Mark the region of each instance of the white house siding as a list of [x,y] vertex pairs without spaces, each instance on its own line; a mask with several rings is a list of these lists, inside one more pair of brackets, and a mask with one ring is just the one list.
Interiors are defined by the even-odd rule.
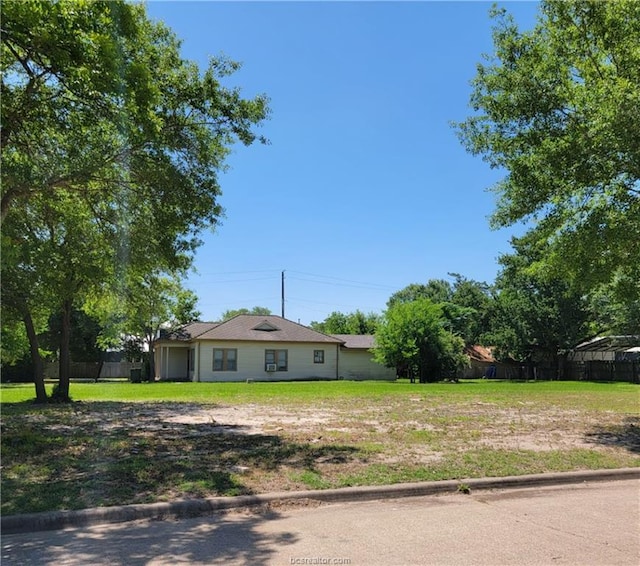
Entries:
[[188,379],[191,381],[197,381],[197,373],[195,370],[195,365],[197,362],[197,350],[196,346],[191,346],[188,353],[189,355],[189,372]]
[[371,353],[366,350],[342,348],[340,352],[340,369],[339,373],[341,378],[347,380],[396,380],[396,375],[395,368],[388,368],[375,362]]
[[182,345],[170,345],[165,343],[156,346],[155,353],[155,359],[156,377],[163,379],[177,379],[181,380],[188,379],[188,363],[189,347]]
[[[275,381],[313,379],[337,379],[337,345],[329,343],[321,344],[305,343],[221,341],[203,341],[199,343],[198,369],[197,374],[201,381],[214,382],[224,382],[254,380],[259,381]],[[214,348],[237,349],[237,371],[213,371],[213,352]],[[267,349],[288,350],[288,371],[265,372],[265,353]],[[324,364],[314,363],[314,350],[324,350]]]

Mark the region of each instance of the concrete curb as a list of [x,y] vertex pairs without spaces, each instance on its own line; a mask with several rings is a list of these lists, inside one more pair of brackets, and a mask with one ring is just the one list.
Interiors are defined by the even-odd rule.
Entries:
[[456,492],[461,484],[473,490],[536,487],[575,483],[632,479],[640,479],[640,468],[618,469],[536,474],[530,475],[426,482],[307,491],[286,492],[230,497],[218,497],[157,503],[94,508],[72,511],[60,511],[6,516],[1,518],[0,525],[2,534],[56,530],[71,527],[79,527],[105,523],[114,523],[146,519],[197,517],[215,511],[246,507],[284,501],[309,500],[324,502],[345,502],[421,496]]

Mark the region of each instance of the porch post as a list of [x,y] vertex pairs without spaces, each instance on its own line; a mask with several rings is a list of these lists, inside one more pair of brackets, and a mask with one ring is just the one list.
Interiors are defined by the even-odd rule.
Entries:
[[154,364],[153,362],[154,374],[153,379],[158,381],[161,377],[162,371],[161,365],[162,361],[162,352],[163,346],[156,344],[153,350],[153,358]]
[[194,381],[199,382],[200,382],[200,342],[198,341],[197,340],[195,350],[194,377]]
[[162,355],[162,366],[161,373],[164,378],[168,378],[168,374],[167,370],[168,366],[168,348],[167,346],[163,346]]

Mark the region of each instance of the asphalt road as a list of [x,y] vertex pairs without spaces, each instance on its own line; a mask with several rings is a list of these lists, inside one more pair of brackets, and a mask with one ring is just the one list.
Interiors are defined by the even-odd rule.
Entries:
[[177,564],[274,565],[312,564],[387,565],[515,565],[638,566],[640,562],[640,480],[619,480],[539,488],[511,489],[362,502],[313,505],[276,505],[260,510],[239,510],[192,519],[153,521],[101,525],[64,530],[2,535],[2,565],[173,565]]

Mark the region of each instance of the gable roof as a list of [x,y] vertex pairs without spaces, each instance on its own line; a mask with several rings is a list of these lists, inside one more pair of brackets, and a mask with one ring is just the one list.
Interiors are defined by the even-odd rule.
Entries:
[[184,341],[189,341],[214,328],[221,323],[213,322],[202,322],[198,321],[196,322],[189,323],[170,331],[161,330],[160,339]]
[[464,347],[464,352],[471,360],[481,362],[486,362],[495,363],[496,361],[493,355],[491,348],[479,345],[470,345]]
[[338,334],[333,334],[332,336],[343,342],[343,347],[349,349],[364,349],[368,350],[375,347],[375,335],[360,335]]
[[241,314],[221,323],[212,325],[209,329],[193,337],[202,340],[225,340],[271,342],[292,342],[325,343],[339,344],[344,342],[338,338],[321,333],[276,315],[253,315]]

